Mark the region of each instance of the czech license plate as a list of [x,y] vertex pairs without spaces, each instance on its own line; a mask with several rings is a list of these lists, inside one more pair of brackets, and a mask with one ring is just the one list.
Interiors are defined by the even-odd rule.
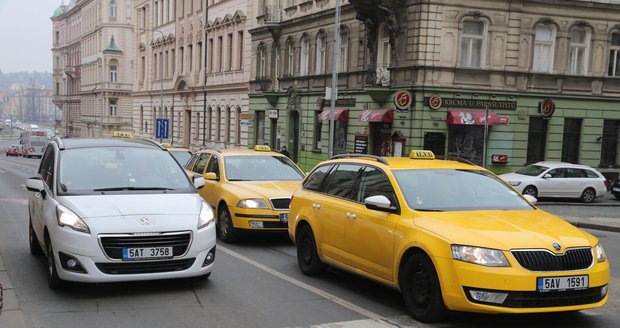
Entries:
[[620,188],[613,188],[612,191],[616,192],[620,192]]
[[587,275],[581,275],[577,276],[550,277],[537,277],[537,290],[540,292],[555,291],[559,291],[581,289],[585,289],[589,287],[589,280]]
[[281,213],[280,216],[280,221],[283,223],[287,223],[288,221],[288,213]]
[[169,259],[173,257],[173,247],[153,247],[151,248],[122,248],[122,258],[124,261],[139,260]]

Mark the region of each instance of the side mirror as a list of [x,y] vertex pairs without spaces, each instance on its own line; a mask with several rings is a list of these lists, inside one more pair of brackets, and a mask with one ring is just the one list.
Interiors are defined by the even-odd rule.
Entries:
[[205,173],[203,176],[205,180],[218,180],[217,174],[213,172],[207,172],[209,173]]
[[530,195],[524,195],[524,198],[529,201],[532,205],[536,205],[537,201],[537,198],[534,197]]
[[365,206],[369,209],[370,209],[387,212],[395,212],[396,210],[395,208],[391,206],[391,202],[390,201],[386,196],[382,195],[378,195],[374,196],[371,196],[366,198],[364,201]]
[[543,178],[548,179],[548,178],[552,178],[552,175],[548,173],[544,175]]
[[196,189],[200,189],[204,187],[205,183],[205,179],[202,177],[195,177],[193,181],[193,183]]
[[33,178],[28,178],[25,185],[27,190],[29,191],[43,193],[45,192],[45,189],[44,184],[42,179],[38,177],[31,177]]

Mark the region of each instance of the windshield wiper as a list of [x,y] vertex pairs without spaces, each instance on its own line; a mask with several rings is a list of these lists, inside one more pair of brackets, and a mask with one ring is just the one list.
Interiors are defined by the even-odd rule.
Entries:
[[122,191],[126,190],[130,191],[139,190],[141,191],[146,190],[161,190],[163,191],[176,190],[172,188],[160,187],[142,187],[126,186],[124,187],[117,187],[101,188],[93,189],[93,191]]

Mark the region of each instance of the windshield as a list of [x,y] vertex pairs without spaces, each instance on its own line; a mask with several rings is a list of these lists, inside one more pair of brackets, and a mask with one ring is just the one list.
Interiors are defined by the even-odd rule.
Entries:
[[180,165],[184,166],[189,160],[190,159],[192,155],[191,153],[187,151],[177,150],[172,150],[168,151],[170,152]]
[[139,190],[143,191],[188,192],[192,191],[193,187],[183,170],[173,158],[166,152],[158,149],[125,147],[95,147],[91,148],[81,148],[64,150],[60,153],[58,186],[60,194],[91,194],[112,191]]
[[272,156],[268,155],[262,156],[233,156],[225,157],[226,178],[230,181],[283,181],[302,180],[304,176],[302,172],[285,156]]
[[534,209],[512,189],[502,181],[486,171],[443,169],[428,169],[426,170],[398,170],[392,171],[395,177],[408,205],[411,209],[423,211],[462,211],[485,210],[521,210]]
[[548,169],[550,169],[548,167],[537,165],[529,165],[527,166],[522,168],[515,173],[530,176],[537,176],[539,175]]

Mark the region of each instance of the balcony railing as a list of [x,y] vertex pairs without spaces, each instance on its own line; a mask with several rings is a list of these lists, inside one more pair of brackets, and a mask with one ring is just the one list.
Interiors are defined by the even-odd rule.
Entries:
[[266,6],[265,11],[265,16],[264,20],[265,24],[279,24],[282,20],[282,10],[280,6],[275,6],[271,5],[273,6]]
[[376,84],[378,85],[385,86],[389,86],[391,79],[389,68],[389,64],[377,64],[376,71]]

